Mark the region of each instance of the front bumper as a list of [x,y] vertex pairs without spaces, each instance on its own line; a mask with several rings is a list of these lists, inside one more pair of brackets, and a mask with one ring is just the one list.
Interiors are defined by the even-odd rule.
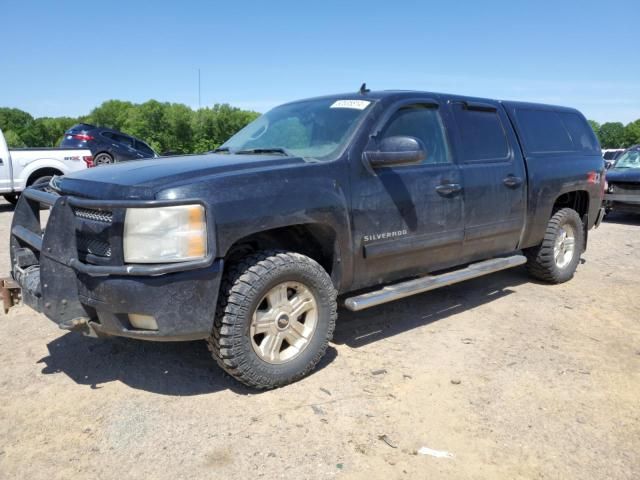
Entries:
[[[176,263],[145,265],[124,264],[121,245],[122,227],[125,209],[129,207],[143,208],[159,205],[174,205],[188,202],[180,201],[98,201],[58,195],[34,188],[25,190],[15,209],[11,232],[11,253],[12,277],[22,289],[22,301],[66,329],[79,330],[91,335],[112,335],[151,340],[189,340],[209,337],[212,328],[223,265],[222,260],[214,258],[212,253],[202,260]],[[99,256],[77,250],[81,235],[94,234],[109,241],[109,256]],[[155,317],[157,330],[135,329],[128,318],[133,313]],[[78,218],[78,209],[109,213],[110,223],[105,223],[104,218]],[[42,204],[51,207],[48,223],[43,233],[40,224],[40,209]]]
[[609,210],[633,213],[640,213],[640,194],[616,194],[608,193],[604,195],[604,206]]

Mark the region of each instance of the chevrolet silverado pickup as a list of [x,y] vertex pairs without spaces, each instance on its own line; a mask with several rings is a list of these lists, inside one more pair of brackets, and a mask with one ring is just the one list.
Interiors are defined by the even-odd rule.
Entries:
[[93,166],[93,157],[90,150],[83,148],[31,148],[9,149],[1,129],[0,132],[0,193],[8,202],[15,204],[22,190],[34,184],[47,184],[54,175],[62,175],[85,169]]
[[[280,387],[303,377],[316,367],[333,335],[339,301],[348,309],[357,311],[475,277],[524,264],[534,278],[553,284],[571,280],[587,245],[587,234],[603,217],[604,162],[598,142],[582,113],[572,108],[412,91],[371,92],[363,88],[360,92],[302,100],[279,106],[255,120],[210,154],[129,163],[82,171],[52,179],[46,192],[41,185],[25,190],[14,213],[10,239],[11,277],[4,280],[5,309],[20,300],[66,329],[94,336],[121,336],[146,340],[207,340],[214,359],[226,372],[247,385],[261,389]],[[39,216],[41,204],[52,208],[43,232]]]

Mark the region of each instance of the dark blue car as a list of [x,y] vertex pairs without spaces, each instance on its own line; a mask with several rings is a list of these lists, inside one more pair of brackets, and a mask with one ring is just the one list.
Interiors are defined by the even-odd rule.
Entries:
[[612,210],[633,213],[640,213],[640,145],[636,145],[626,150],[618,159],[614,167],[607,171],[606,177],[608,184],[606,193],[604,198],[607,211]]
[[136,138],[113,129],[82,123],[73,126],[66,131],[59,147],[77,147],[90,149],[93,155],[95,165],[100,165],[147,158],[153,158],[158,156],[155,151],[144,142]]

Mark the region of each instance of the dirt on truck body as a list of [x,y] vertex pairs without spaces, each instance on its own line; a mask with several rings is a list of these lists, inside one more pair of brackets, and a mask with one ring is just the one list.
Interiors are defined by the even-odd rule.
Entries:
[[[571,108],[420,92],[370,92],[364,88],[358,93],[303,100],[277,107],[242,129],[214,153],[109,166],[53,179],[48,186],[27,189],[16,207],[10,238],[12,279],[22,287],[22,301],[63,327],[93,336],[119,336],[145,340],[207,340],[213,356],[225,371],[247,385],[263,390],[294,382],[312,371],[323,357],[336,325],[339,297],[349,310],[358,311],[408,296],[524,264],[535,279],[558,284],[571,279],[587,246],[588,233],[603,217],[604,164],[598,143],[583,115]],[[43,235],[39,218],[41,205],[52,209]]]

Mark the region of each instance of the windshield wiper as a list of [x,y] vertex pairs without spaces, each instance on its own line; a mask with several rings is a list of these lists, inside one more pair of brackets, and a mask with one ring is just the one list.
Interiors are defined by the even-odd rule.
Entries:
[[270,147],[268,148],[257,148],[240,150],[233,152],[236,154],[281,154],[287,156],[294,156],[284,148],[280,147]]
[[210,153],[230,153],[230,149],[227,147],[219,147],[207,152]]

